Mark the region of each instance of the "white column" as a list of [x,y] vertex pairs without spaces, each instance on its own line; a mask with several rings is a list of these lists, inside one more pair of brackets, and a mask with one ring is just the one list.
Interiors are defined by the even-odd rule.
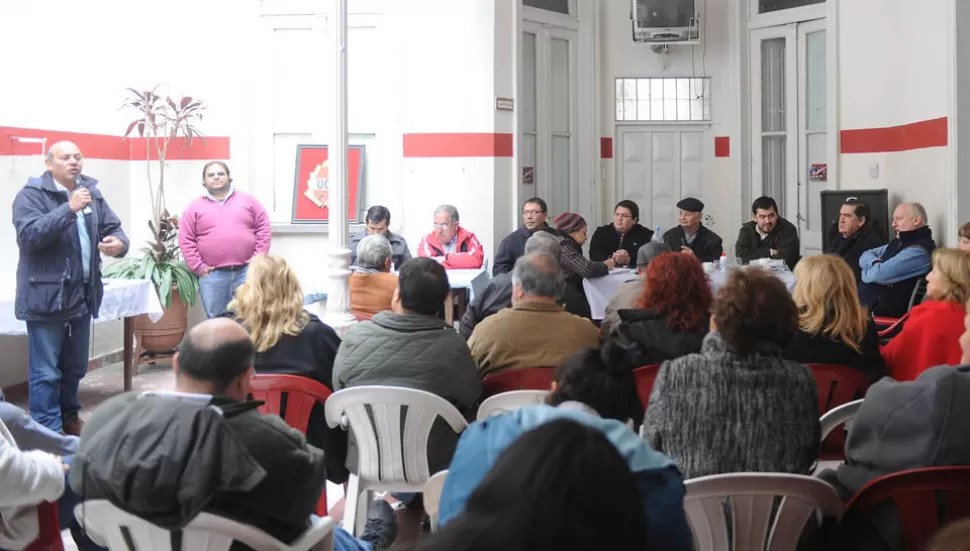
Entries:
[[347,159],[348,155],[347,78],[347,35],[348,31],[347,0],[333,0],[333,8],[330,12],[330,33],[334,40],[335,63],[333,76],[335,109],[332,137],[329,141],[328,166],[329,172],[329,279],[326,322],[340,334],[356,321],[350,312],[351,300],[349,286],[350,266],[349,233],[347,213],[348,185]]

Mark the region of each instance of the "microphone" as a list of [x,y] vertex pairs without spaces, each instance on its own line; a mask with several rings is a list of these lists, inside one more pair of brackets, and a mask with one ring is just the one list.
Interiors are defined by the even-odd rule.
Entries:
[[[75,189],[77,189],[78,188],[81,182],[81,175],[79,174],[74,177]],[[86,206],[81,212],[85,215],[90,215],[92,212],[90,206]]]

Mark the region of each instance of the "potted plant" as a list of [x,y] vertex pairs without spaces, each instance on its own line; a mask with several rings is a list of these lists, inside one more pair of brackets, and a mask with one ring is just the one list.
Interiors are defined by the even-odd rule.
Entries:
[[111,278],[152,280],[164,309],[164,315],[158,322],[152,323],[146,314],[136,318],[134,328],[140,347],[150,355],[170,353],[181,341],[187,327],[188,308],[196,303],[199,291],[198,278],[184,261],[177,239],[179,222],[177,217],[171,216],[165,205],[165,174],[168,149],[173,140],[183,138],[183,146],[191,144],[196,137],[203,139],[195,124],[202,120],[203,103],[188,96],[176,101],[159,93],[157,87],[143,92],[129,87],[130,94],[122,107],[134,112],[136,116],[129,124],[124,135],[125,140],[135,131],[145,141],[149,191],[151,200],[150,239],[141,250],[142,256],[129,257],[105,267],[104,276]]

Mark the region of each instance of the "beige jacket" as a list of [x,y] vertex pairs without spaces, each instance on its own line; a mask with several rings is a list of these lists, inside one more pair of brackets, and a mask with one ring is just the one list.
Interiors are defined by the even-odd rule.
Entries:
[[23,549],[39,536],[39,526],[36,506],[45,501],[55,501],[63,494],[65,487],[65,472],[60,461],[56,456],[39,450],[21,451],[5,425],[0,421],[0,548],[11,549]]
[[560,305],[539,301],[521,301],[485,319],[477,325],[468,342],[472,354],[483,377],[511,369],[534,367],[554,367],[561,364],[574,353],[584,348],[595,348],[599,346],[599,332],[590,320],[565,312]]

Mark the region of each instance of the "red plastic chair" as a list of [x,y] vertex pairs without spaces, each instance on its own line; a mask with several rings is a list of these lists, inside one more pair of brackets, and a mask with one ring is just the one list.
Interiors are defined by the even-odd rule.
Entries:
[[[970,466],[951,466],[916,469],[891,474],[873,480],[859,491],[848,503],[843,521],[847,527],[856,522],[871,522],[871,516],[875,507],[887,500],[892,500],[898,512],[903,541],[903,551],[921,551],[942,525],[970,516]],[[938,503],[942,501],[945,507],[941,511]],[[937,496],[942,491],[945,495]]]
[[[250,380],[250,393],[254,399],[266,402],[258,408],[261,413],[280,415],[289,426],[305,434],[313,407],[318,402],[323,405],[333,392],[323,384],[308,378],[295,375],[273,374],[257,374]],[[326,488],[325,486],[316,509],[316,514],[321,517],[327,515],[327,503]],[[285,415],[281,415],[285,394],[286,396],[286,408]]]
[[895,335],[901,329],[902,325],[908,318],[909,314],[908,313],[900,318],[874,317],[874,321],[878,329],[878,336],[881,338],[888,338]]
[[554,377],[554,367],[533,367],[527,368],[513,369],[485,377],[483,381],[483,398],[510,391],[519,390],[549,390]]
[[637,391],[642,405],[645,409],[649,402],[652,387],[659,371],[661,364],[655,364],[636,368],[633,372],[636,381]]
[[356,320],[358,322],[371,320],[373,316],[368,314],[353,312],[352,314]]
[[24,548],[25,551],[64,551],[63,542],[59,522],[58,507],[56,503],[50,502],[45,502],[37,506],[39,526],[39,535],[37,539]]
[[[818,404],[820,416],[837,407],[863,397],[870,384],[869,378],[862,372],[846,366],[819,364],[808,364],[814,375],[818,390]],[[836,430],[826,438],[821,447],[820,458],[826,460],[844,460],[845,430]]]

